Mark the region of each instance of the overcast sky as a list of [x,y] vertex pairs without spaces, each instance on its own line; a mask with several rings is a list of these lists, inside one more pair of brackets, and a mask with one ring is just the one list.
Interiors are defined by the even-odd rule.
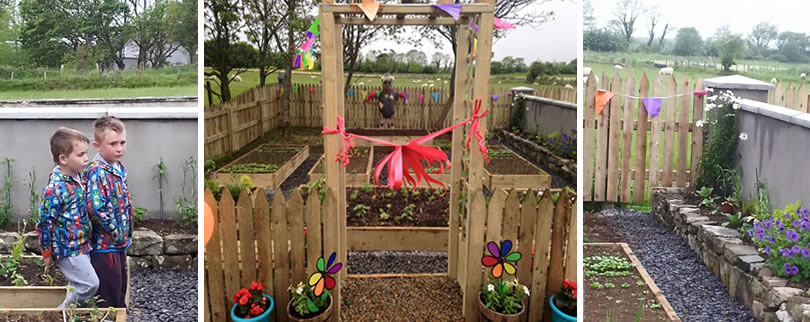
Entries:
[[[663,22],[676,27],[671,34],[668,30],[668,38],[674,38],[678,28],[687,27],[696,27],[703,38],[713,35],[719,26],[728,25],[732,32],[742,34],[745,38],[757,23],[768,22],[777,25],[780,32],[789,31],[804,33],[810,32],[810,23],[808,23],[808,10],[810,6],[806,0],[776,0],[764,1],[742,0],[680,0],[676,1],[652,0],[641,1],[648,6],[657,6]],[[591,0],[598,27],[604,27],[613,17],[616,0]],[[637,23],[637,27],[633,37],[647,37],[648,20],[647,16],[642,16]]]
[[[567,0],[563,1],[556,0],[539,6],[532,6],[526,9],[537,12],[544,11],[554,11],[556,19],[540,26],[536,29],[529,27],[518,27],[510,32],[506,37],[497,40],[493,45],[494,60],[501,60],[504,56],[523,57],[528,65],[535,60],[567,62],[577,58],[577,29],[578,1]],[[364,54],[371,50],[392,49],[399,53],[404,53],[416,47],[399,44],[393,41],[382,41],[370,45],[362,50]],[[452,55],[451,48],[433,48],[432,44],[425,43],[421,48],[416,48],[426,53],[429,60],[434,52],[440,50],[445,53]]]

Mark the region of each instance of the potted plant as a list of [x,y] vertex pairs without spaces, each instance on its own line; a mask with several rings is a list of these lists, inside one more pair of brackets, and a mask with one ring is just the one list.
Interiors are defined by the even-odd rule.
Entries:
[[231,317],[233,321],[240,322],[270,322],[271,313],[274,307],[274,302],[272,298],[266,294],[262,293],[263,288],[262,284],[253,281],[248,289],[243,288],[234,295],[234,305],[231,311]]
[[523,256],[518,252],[509,254],[512,244],[510,240],[505,240],[500,247],[494,242],[488,242],[487,249],[492,256],[486,255],[482,258],[482,264],[487,267],[492,267],[491,274],[493,278],[479,293],[479,313],[482,321],[501,321],[508,322],[525,320],[526,308],[524,301],[530,294],[528,287],[519,284],[517,280],[503,281],[503,274],[514,275],[516,272],[516,263]]
[[288,317],[290,321],[327,321],[331,319],[333,310],[333,301],[330,293],[336,284],[335,279],[329,275],[337,274],[342,267],[342,263],[336,263],[333,267],[332,265],[337,254],[333,252],[330,256],[328,263],[324,266],[324,257],[319,258],[316,264],[317,271],[310,276],[308,283],[301,282],[294,288],[290,287],[291,300],[288,305]]
[[567,279],[565,279],[563,286],[560,292],[552,296],[549,301],[552,309],[552,322],[576,321],[577,319],[576,301],[577,293],[577,287],[575,282],[571,282]]

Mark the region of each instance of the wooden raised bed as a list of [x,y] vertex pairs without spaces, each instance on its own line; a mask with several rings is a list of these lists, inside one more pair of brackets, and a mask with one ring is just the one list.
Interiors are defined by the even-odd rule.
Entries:
[[[56,308],[64,301],[67,290],[67,286],[0,286],[0,318],[7,313],[13,314],[40,315],[44,314],[45,312],[62,311]],[[115,308],[115,313],[111,314],[116,322],[126,322],[126,308]],[[127,267],[128,271],[127,290],[125,298],[125,303],[129,306],[130,298],[131,284],[129,280],[131,263],[128,258],[128,263]],[[40,256],[24,255],[24,259],[36,259]],[[76,312],[89,312],[90,309],[77,309]],[[107,308],[100,308],[99,311],[105,311]],[[59,270],[54,264],[54,269]]]
[[[372,192],[368,192],[357,188],[347,188],[347,249],[354,251],[446,251],[448,247],[448,239],[449,229],[446,218],[442,217],[442,209],[447,207],[449,192],[441,196],[429,189],[419,189],[419,196],[414,196],[412,192],[408,192],[410,198],[406,201],[402,190],[395,193],[387,189],[378,189]],[[398,223],[394,220],[395,216],[402,214],[407,205],[415,205],[413,220]],[[384,209],[389,203],[391,207],[389,213],[392,218],[385,220],[377,220],[379,213],[378,209]],[[364,218],[357,217],[357,212],[353,209],[353,205],[367,205],[369,209]],[[357,192],[357,200],[350,197],[353,191]],[[369,200],[368,196],[376,196],[376,200]]]
[[448,241],[449,227],[392,227],[374,226],[372,227],[347,227],[347,242],[349,250],[356,251],[448,251]]
[[[426,130],[391,129],[348,129],[346,132],[382,140],[395,144],[405,144],[413,140],[429,134],[431,133]],[[380,144],[358,139],[354,141],[357,146],[375,146]],[[424,143],[424,145],[430,145],[433,141],[431,140]]]
[[[646,285],[646,288],[655,299],[661,306],[662,314],[666,316],[670,321],[682,321],[668,302],[661,291],[646,271],[641,263],[634,254],[628,244],[624,243],[587,243],[583,245],[585,250],[583,253],[584,258],[589,247],[608,248],[613,248],[624,254],[633,266],[636,272]],[[634,315],[639,305],[636,301],[635,303],[624,303],[621,305],[629,305],[632,309],[629,315]],[[619,285],[615,285],[615,289],[620,292],[629,293]],[[589,276],[584,276],[586,288],[590,288]],[[599,317],[604,318],[604,312],[599,312]],[[609,303],[613,306],[618,305],[614,303]],[[598,307],[595,303],[591,307]],[[629,287],[636,287],[636,285],[632,285]],[[650,309],[644,310],[649,311]]]
[[[309,156],[309,145],[273,145],[265,144],[254,149],[221,168],[215,176],[215,181],[219,184],[238,184],[241,176],[248,176],[256,187],[272,188],[276,188],[302,164]],[[232,166],[240,164],[251,163],[254,159],[280,153],[286,153],[290,155],[283,164],[279,165],[275,171],[267,173],[230,173],[222,172],[223,169],[227,169]],[[294,153],[289,149],[301,149]]]
[[[491,147],[489,151],[508,151],[506,156],[499,156],[492,153],[490,157],[490,164],[486,164],[484,168],[484,185],[491,190],[502,188],[502,189],[519,188],[528,189],[551,188],[551,176],[546,173],[519,155],[502,146],[497,145]],[[522,174],[507,174],[499,173],[493,169],[493,163],[501,159],[512,159],[526,169],[530,169],[531,174],[526,173]]]
[[[352,158],[350,163],[347,168],[346,175],[346,185],[350,187],[361,187],[369,185],[369,180],[372,171],[373,153],[374,146],[369,147],[360,147],[357,149],[367,149],[366,160],[359,158]],[[312,182],[318,180],[323,176],[322,167],[325,157],[326,156],[322,156],[309,172],[308,175],[308,182]],[[363,171],[350,172],[349,169],[364,163],[365,167]],[[334,162],[333,158],[329,159]]]

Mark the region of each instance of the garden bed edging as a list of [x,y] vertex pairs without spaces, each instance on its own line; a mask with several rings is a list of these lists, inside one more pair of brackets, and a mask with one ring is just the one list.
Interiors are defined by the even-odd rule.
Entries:
[[549,169],[563,175],[571,182],[576,182],[577,172],[577,159],[566,159],[552,153],[549,149],[529,140],[516,135],[505,129],[500,129],[498,133],[501,138],[507,142],[513,147],[523,154],[528,156],[539,163],[547,165]]
[[711,271],[718,277],[727,288],[730,295],[752,310],[754,316],[761,321],[781,321],[810,322],[810,297],[805,290],[787,286],[788,280],[777,276],[770,268],[764,267],[764,260],[755,247],[743,244],[740,233],[736,230],[724,227],[706,217],[701,215],[698,206],[685,203],[689,190],[682,188],[653,188],[652,213],[663,223],[685,241]]

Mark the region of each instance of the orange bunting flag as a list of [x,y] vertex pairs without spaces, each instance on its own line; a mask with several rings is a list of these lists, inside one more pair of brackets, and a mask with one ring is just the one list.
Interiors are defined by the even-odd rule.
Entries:
[[208,243],[212,236],[215,228],[216,221],[214,217],[212,209],[207,202],[204,205],[204,247]]
[[373,2],[373,0],[363,0],[363,3],[352,3],[352,5],[358,6],[371,21],[373,22],[380,7],[381,2]]
[[595,101],[595,105],[597,115],[601,113],[608,101],[612,98],[614,94],[610,92],[603,90],[599,90],[596,92]]

